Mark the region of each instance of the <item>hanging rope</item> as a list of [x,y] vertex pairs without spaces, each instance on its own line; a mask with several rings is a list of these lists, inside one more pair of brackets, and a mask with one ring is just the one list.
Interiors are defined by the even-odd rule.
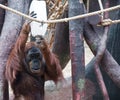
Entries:
[[[103,5],[101,0],[98,0],[99,5],[101,10],[103,10]],[[101,14],[103,20],[103,14],[104,16],[103,12]]]
[[87,0],[87,14],[89,11],[89,5],[90,7],[89,3],[90,5],[90,0]]
[[103,8],[102,1],[100,0],[98,0],[99,5],[101,10],[103,10]]
[[120,20],[114,20],[108,19],[104,19],[102,22],[97,25],[98,26],[108,26],[108,25],[120,23]]
[[[73,17],[60,19],[54,20],[41,21],[31,17],[27,15],[13,9],[8,7],[1,4],[0,3],[0,7],[7,10],[19,15],[31,20],[34,21],[41,23],[53,23],[66,22],[72,20],[83,18],[95,15],[99,14],[103,12],[111,11],[117,9],[119,9],[120,7],[120,5],[119,5],[105,9],[97,11],[90,13],[85,14],[76,16]],[[120,21],[119,20],[114,22],[112,23],[119,23]]]

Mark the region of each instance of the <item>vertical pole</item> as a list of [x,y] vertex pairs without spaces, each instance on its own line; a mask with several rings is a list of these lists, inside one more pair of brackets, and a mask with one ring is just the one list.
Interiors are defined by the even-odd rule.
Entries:
[[[72,84],[73,96],[73,100],[84,100],[84,92],[85,88],[84,90],[85,78],[85,71],[84,54],[83,37],[83,25],[84,19],[76,19],[78,20],[73,20],[69,22],[69,32],[70,48],[70,53],[72,65]],[[84,13],[84,8],[82,0],[69,0],[69,17],[70,17],[82,14]]]

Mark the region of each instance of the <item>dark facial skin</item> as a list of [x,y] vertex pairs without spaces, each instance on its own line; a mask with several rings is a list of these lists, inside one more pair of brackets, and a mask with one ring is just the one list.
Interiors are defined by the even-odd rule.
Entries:
[[31,73],[39,75],[43,74],[44,69],[43,64],[44,60],[43,62],[43,57],[41,53],[40,49],[38,49],[37,47],[33,47],[28,50],[26,60],[28,64],[27,63],[28,66],[26,67],[30,67],[26,69]]

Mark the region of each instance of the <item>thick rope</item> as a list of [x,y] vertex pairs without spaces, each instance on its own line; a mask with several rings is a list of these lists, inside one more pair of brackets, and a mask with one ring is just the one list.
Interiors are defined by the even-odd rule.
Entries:
[[[41,23],[53,23],[66,22],[72,20],[83,18],[95,15],[99,14],[103,12],[111,11],[117,9],[119,9],[120,7],[120,5],[119,5],[112,7],[102,10],[97,11],[90,13],[85,14],[76,16],[73,17],[60,19],[54,20],[41,21],[27,15],[13,9],[8,7],[1,4],[0,3],[0,7],[4,9],[8,10],[14,13],[24,17],[33,21],[35,21]],[[113,22],[116,23],[117,23],[117,21]],[[118,22],[119,22],[119,21],[118,20]]]
[[120,23],[120,20],[114,20],[113,19],[112,24],[115,24]]
[[90,0],[87,0],[87,14],[89,11],[89,5],[90,7],[89,3],[90,5]]
[[102,1],[100,0],[98,0],[99,5],[101,10],[103,10],[103,8]]
[[[103,5],[101,0],[98,0],[99,5],[101,10],[103,10]],[[101,15],[103,20],[104,13],[102,11]]]

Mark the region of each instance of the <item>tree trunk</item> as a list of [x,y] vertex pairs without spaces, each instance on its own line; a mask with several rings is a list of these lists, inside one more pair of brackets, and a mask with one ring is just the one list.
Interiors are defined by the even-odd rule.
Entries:
[[[70,59],[70,55],[69,42],[69,26],[68,22],[64,22],[62,23],[58,23],[56,24],[55,33],[54,42],[52,51],[57,55],[60,61],[60,63],[62,67],[62,69],[65,68],[66,65]],[[61,17],[62,18],[67,18],[68,16],[68,10],[67,8]]]
[[[1,33],[0,42],[0,100],[8,100],[7,95],[4,99],[3,96],[3,91],[5,92],[7,92],[3,90],[4,88],[3,89],[4,77],[4,71],[7,59],[10,51],[18,36],[23,22],[23,18],[20,16],[12,13],[8,11],[6,11],[5,20],[3,28]],[[28,8],[31,0],[8,0],[8,5],[9,7],[19,11],[22,12],[26,12],[24,13],[28,12]]]
[[[106,86],[110,97],[110,100],[119,100],[120,98],[119,94],[120,90],[120,79],[116,79],[119,78],[120,67],[118,63],[117,65],[116,60],[119,63],[120,63],[119,58],[119,47],[118,49],[119,43],[119,28],[118,24],[114,24],[113,26],[112,24],[109,30],[109,37],[107,45],[108,45],[107,47],[110,52],[109,54],[107,50],[105,53],[101,63],[101,68],[105,67],[104,68],[104,69],[105,70],[101,69]],[[103,100],[103,97],[100,90],[98,83],[96,82],[96,78],[95,74],[93,70],[93,66],[94,62],[92,61],[87,65],[86,70],[86,78],[90,84],[87,83],[87,87],[86,90],[88,94],[87,95],[87,100]],[[97,40],[99,36],[100,38],[103,32],[101,27],[97,28],[96,26],[92,25],[89,24],[89,28],[92,30],[93,29],[92,33],[90,30],[88,34],[92,36],[88,36],[89,38],[92,37],[91,40],[95,42],[92,42],[88,40],[92,48],[92,51],[94,47],[94,51],[93,51],[95,54],[95,49],[97,49],[96,44],[100,44],[99,43],[100,40]],[[110,12],[110,18],[113,19],[119,19],[119,10],[114,11]],[[94,0],[93,1],[93,2],[90,2],[90,11],[94,11],[96,7],[98,1]],[[113,6],[118,5],[120,0],[110,0],[110,6]],[[92,99],[90,99],[90,96],[92,96]],[[112,54],[113,56],[113,57],[111,56],[110,53]],[[94,91],[89,91],[89,90],[93,89],[92,90]],[[84,29],[87,31],[88,31],[88,29]],[[114,76],[114,79],[111,77]],[[103,0],[103,4],[104,4],[104,0]],[[92,4],[94,3],[94,7]],[[115,59],[115,60],[112,58],[114,57]],[[94,35],[93,33],[94,31]],[[116,58],[115,56],[116,54]],[[113,74],[110,74],[111,73]],[[88,88],[88,91],[87,90]]]
[[[72,88],[73,96],[73,100],[84,100],[84,95],[85,97],[84,93],[85,87],[84,89],[85,81],[85,71],[84,54],[84,50],[83,33],[84,19],[76,19],[78,20],[73,20],[69,21],[69,32],[70,48],[71,63],[72,65]],[[71,17],[79,15],[84,13],[84,7],[83,2],[82,0],[78,1],[80,0],[69,0],[69,17]]]
[[[107,42],[107,47],[109,51],[112,55],[115,60],[116,60],[119,65],[120,63],[120,50],[119,45],[120,47],[120,41],[119,43],[120,39],[120,23],[112,25],[111,25],[109,33],[108,44]],[[117,10],[111,13],[111,19],[115,20],[120,19],[120,10]],[[117,5],[119,5],[120,4],[120,0],[118,0]]]
[[[120,98],[119,94],[120,90],[120,88],[117,87],[118,86],[120,87],[120,79],[119,75],[120,69],[119,62],[116,58],[116,57],[120,57],[118,55],[119,50],[118,45],[119,47],[119,24],[115,24],[117,25],[111,25],[110,31],[109,35],[110,34],[108,41],[109,40],[108,44],[108,48],[110,52],[106,51],[101,63],[102,66],[100,67],[104,67],[105,70],[102,70],[103,77],[109,94],[110,98],[110,100],[119,100]],[[86,67],[86,80],[90,81],[89,82],[89,83],[94,85],[90,86],[86,88],[87,93],[89,90],[90,94],[90,95],[87,95],[87,100],[103,100],[103,98],[101,92],[99,88],[99,86],[96,81],[96,77],[93,70],[93,62],[87,65],[90,67]],[[89,31],[87,35],[92,35],[87,37],[91,37],[91,38],[89,42],[93,41],[92,44],[88,44],[92,47],[91,48],[96,55],[97,44],[98,46],[100,39],[100,38],[103,33],[103,27],[96,27],[96,25],[92,25],[90,19],[88,18],[89,27],[88,25],[87,27],[91,28],[89,29],[94,31],[90,32],[92,31]],[[99,10],[98,1],[94,0],[91,3],[90,1],[90,6],[89,11],[91,12],[97,10]],[[115,19],[119,19],[119,11],[118,10],[110,12],[110,18]],[[110,0],[110,6],[113,6],[118,5],[120,0]],[[116,55],[115,60],[116,59],[118,63],[116,63],[116,62],[112,56],[109,54],[112,53],[114,57],[114,55]],[[88,99],[89,96],[93,96],[92,97],[92,99]],[[95,20],[91,20],[93,21],[95,21],[96,18],[92,18]],[[92,94],[98,94],[96,95],[91,95]],[[84,29],[87,31],[88,31],[88,29]],[[104,4],[104,0],[102,0],[103,2]],[[117,38],[117,42],[116,44],[116,40]],[[89,78],[91,80],[88,80]],[[115,48],[115,53],[114,51]],[[93,97],[94,96],[94,99]]]
[[[0,35],[1,33],[2,27],[4,22],[5,14],[5,10],[1,8],[0,9]],[[3,5],[7,4],[7,1],[5,0],[0,0],[0,4],[4,4]]]
[[[102,60],[101,64],[101,68],[104,68],[104,72],[103,77],[107,87],[110,98],[110,100],[115,100],[111,98],[115,97],[113,98],[118,98],[120,97],[116,96],[117,92],[115,92],[119,90],[119,88],[115,86],[115,83],[114,85],[115,82],[118,87],[119,85],[120,87],[119,80],[120,80],[119,77],[120,79],[119,74],[120,68],[118,67],[120,67],[113,58],[108,52],[109,51],[105,51],[105,53]],[[87,75],[86,73],[86,78],[90,80],[87,82],[92,81],[94,85],[93,86],[94,87],[96,87],[95,91],[96,89],[97,93],[95,94],[98,94],[94,100],[104,100],[100,98],[102,98],[102,97],[100,93],[101,93],[98,87],[100,86],[96,85],[97,84],[96,80],[96,76],[94,74],[92,70],[94,69],[90,68],[94,65],[90,63],[86,68],[87,68],[86,71]],[[89,31],[86,35],[85,33],[85,37],[88,41],[90,44],[88,45],[92,47],[91,48],[95,54],[97,47],[96,45],[100,43],[98,42],[101,41],[96,39],[99,39],[97,34],[95,33],[92,32],[94,31]],[[91,94],[94,91],[89,91],[85,90]],[[87,27],[85,30],[88,31],[88,26]],[[91,88],[92,86],[90,86],[86,88]],[[89,28],[92,29],[91,26]],[[111,81],[112,78],[113,81]],[[117,100],[119,99],[114,99]],[[91,40],[90,38],[91,36]],[[109,78],[108,76],[109,74]],[[114,80],[114,82],[113,84],[113,82]]]

